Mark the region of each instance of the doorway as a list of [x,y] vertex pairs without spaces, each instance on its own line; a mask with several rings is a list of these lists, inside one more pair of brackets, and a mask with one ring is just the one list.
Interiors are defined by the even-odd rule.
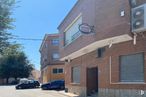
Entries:
[[98,92],[98,67],[93,67],[91,68],[87,68],[87,96],[89,96],[93,94]]

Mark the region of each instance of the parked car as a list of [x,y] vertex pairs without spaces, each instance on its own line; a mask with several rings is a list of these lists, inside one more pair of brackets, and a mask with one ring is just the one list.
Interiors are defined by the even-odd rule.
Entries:
[[30,81],[27,81],[23,83],[21,83],[15,86],[17,87],[14,88],[19,89],[24,89],[37,88],[41,85],[40,84],[38,81],[32,80],[28,80]]
[[22,83],[28,83],[28,81],[32,81],[26,78],[23,78],[19,80],[20,85]]
[[34,80],[34,85],[35,83],[36,88],[40,87],[40,85],[39,81]]
[[11,82],[10,85],[16,85],[20,82],[17,80],[15,80]]
[[65,84],[64,80],[57,80],[44,84],[42,84],[41,87],[42,90],[50,90],[54,89],[57,90],[61,90],[65,88]]

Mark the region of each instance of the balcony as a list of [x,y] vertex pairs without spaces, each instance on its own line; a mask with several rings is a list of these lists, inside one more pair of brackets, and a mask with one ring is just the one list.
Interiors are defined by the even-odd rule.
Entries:
[[79,31],[75,33],[71,38],[72,42],[73,41],[78,38],[81,34],[81,32]]
[[70,40],[68,39],[69,40],[65,40],[64,46],[66,46],[73,42],[74,41],[81,36],[81,32],[79,31],[77,32],[71,36]]

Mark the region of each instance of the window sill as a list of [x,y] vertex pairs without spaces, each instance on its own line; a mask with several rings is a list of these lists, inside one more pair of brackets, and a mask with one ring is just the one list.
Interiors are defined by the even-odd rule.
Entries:
[[71,83],[71,85],[80,85],[80,83]]
[[64,73],[53,73],[51,74],[56,75],[62,74]]
[[146,84],[145,82],[119,82],[115,83],[110,83],[113,84],[122,84],[120,85],[124,84],[122,85],[127,84]]

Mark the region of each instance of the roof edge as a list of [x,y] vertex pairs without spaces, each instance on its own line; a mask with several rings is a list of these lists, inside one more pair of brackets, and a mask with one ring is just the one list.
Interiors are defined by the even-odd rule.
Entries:
[[61,22],[57,28],[58,29],[62,26],[65,21],[69,16],[71,13],[79,3],[80,2],[83,0],[78,0],[71,9],[64,18]]
[[52,36],[59,36],[59,33],[54,33],[56,34],[45,34],[45,35],[42,41],[39,51],[41,52],[44,44],[47,38],[47,37]]

